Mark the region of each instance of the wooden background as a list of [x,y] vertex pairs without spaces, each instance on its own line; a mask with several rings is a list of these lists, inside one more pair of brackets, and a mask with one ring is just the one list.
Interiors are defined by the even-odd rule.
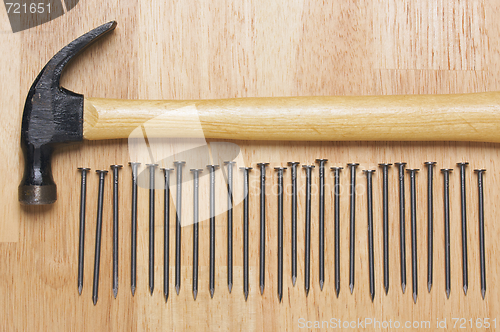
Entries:
[[[311,290],[307,298],[304,291],[304,171],[299,179],[298,280],[293,288],[290,275],[290,196],[285,196],[284,302],[277,302],[276,216],[277,201],[271,188],[267,195],[266,290],[261,297],[258,285],[258,264],[259,214],[257,179],[259,171],[252,172],[250,239],[250,297],[245,303],[242,288],[242,204],[234,208],[234,283],[232,295],[228,293],[226,282],[226,214],[217,215],[216,251],[217,269],[215,298],[210,299],[208,284],[208,222],[203,220],[200,229],[200,278],[198,299],[193,301],[191,289],[192,227],[184,227],[182,249],[183,280],[180,296],[175,295],[173,279],[173,258],[170,262],[170,296],[166,305],[162,293],[163,250],[162,195],[157,194],[156,249],[156,287],[151,297],[147,284],[147,190],[139,191],[138,289],[134,298],[130,291],[130,167],[123,167],[120,185],[120,286],[117,300],[113,299],[111,287],[111,176],[106,181],[99,303],[94,307],[91,299],[94,246],[97,175],[89,174],[84,287],[81,297],[77,291],[77,254],[80,175],[75,168],[86,165],[94,170],[129,162],[127,140],[91,142],[59,149],[54,157],[54,175],[60,195],[56,204],[45,207],[21,207],[17,201],[17,187],[22,175],[23,162],[19,146],[20,121],[26,93],[39,71],[56,51],[83,33],[107,21],[118,20],[116,31],[80,56],[67,70],[62,85],[86,96],[116,98],[169,99],[220,98],[266,96],[413,94],[495,91],[499,89],[500,51],[500,1],[336,1],[330,3],[301,1],[274,2],[264,1],[82,1],[69,13],[40,27],[12,34],[5,10],[1,8],[0,59],[1,140],[0,155],[2,162],[0,240],[0,330],[49,331],[88,330],[108,331],[165,330],[296,330],[303,321],[355,320],[368,317],[383,321],[430,321],[433,328],[438,320],[447,319],[448,329],[453,330],[452,318],[487,318],[500,320],[498,295],[500,287],[497,241],[500,231],[495,218],[499,213],[499,146],[479,143],[325,142],[237,142],[247,166],[268,160],[274,167],[293,160],[308,164],[321,157],[329,159],[328,167],[359,161],[356,231],[356,288],[352,296],[348,287],[348,172],[342,172],[341,225],[341,293],[336,299],[333,280],[333,247],[332,175],[327,171],[326,216],[326,284],[321,292],[318,281],[318,219],[317,168],[313,174],[312,245]],[[410,264],[406,265],[409,276],[407,292],[402,295],[399,277],[397,174],[395,167],[390,170],[390,290],[387,296],[383,293],[382,250],[381,172],[374,173],[374,214],[376,299],[369,301],[365,178],[361,169],[376,168],[379,162],[407,161],[409,167],[422,169],[418,176],[418,212],[419,295],[417,304],[412,304]],[[435,171],[435,244],[434,285],[430,294],[426,289],[426,175],[422,162],[436,160],[439,168],[456,168],[451,177],[452,294],[447,301],[444,286],[442,175]],[[466,297],[462,291],[461,264],[459,178],[455,162],[469,160],[467,175],[469,270],[469,291]],[[488,290],[484,301],[480,294],[477,213],[477,179],[471,170],[485,167],[485,205]],[[191,182],[185,182],[183,216],[189,221],[191,206]],[[201,185],[202,206],[206,205],[209,184],[204,176]],[[174,224],[172,211],[170,250],[174,252]],[[276,184],[275,171],[268,171],[269,188]],[[218,184],[218,199],[225,204],[222,184]],[[406,233],[408,259],[410,254],[409,226]],[[285,186],[290,184],[289,169],[285,174]],[[183,169],[187,181],[189,176],[189,165]]]

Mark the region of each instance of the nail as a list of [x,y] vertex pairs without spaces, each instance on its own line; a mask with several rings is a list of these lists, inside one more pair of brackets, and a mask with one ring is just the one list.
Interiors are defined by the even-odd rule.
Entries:
[[412,258],[412,283],[413,297],[414,303],[416,303],[418,294],[418,269],[417,262],[418,264],[417,253],[417,231],[416,208],[416,174],[420,169],[407,169],[410,175],[410,190],[411,212],[411,236]]
[[427,270],[428,292],[430,293],[432,287],[433,279],[433,169],[436,162],[427,162],[423,163],[427,166],[428,174],[428,192],[427,196],[428,220],[427,230],[428,230],[427,242],[428,254],[428,265]]
[[227,277],[229,293],[231,293],[233,284],[233,220],[233,165],[237,162],[231,161],[225,161],[224,164],[227,165],[227,187],[228,191],[227,212]]
[[137,185],[138,177],[138,168],[141,163],[135,162],[128,162],[132,169],[132,195],[131,218],[131,292],[133,297],[135,295],[137,275],[137,212],[137,192],[138,183]]
[[263,294],[265,286],[265,221],[266,217],[265,212],[265,200],[266,194],[265,189],[266,171],[266,167],[270,163],[260,163],[256,164],[260,167],[261,174],[260,175],[260,258],[259,279],[261,295]]
[[176,254],[175,265],[175,286],[177,295],[179,295],[181,283],[181,219],[182,211],[181,207],[182,203],[182,168],[185,163],[184,161],[173,161],[176,169],[176,198],[177,202],[176,207],[176,249],[175,256]]
[[241,170],[243,170],[243,213],[243,273],[243,289],[245,297],[245,301],[247,301],[249,292],[249,173],[252,168],[250,167],[240,167]]
[[291,208],[291,266],[292,282],[293,286],[295,286],[297,275],[297,165],[301,164],[298,162],[287,162],[291,170],[292,197]]
[[324,280],[325,279],[324,275],[325,257],[324,248],[325,244],[324,229],[324,221],[325,203],[324,199],[325,193],[325,185],[324,166],[328,159],[316,159],[316,162],[319,163],[319,181],[320,185],[319,196],[319,277],[320,289],[323,290]]
[[368,233],[368,247],[369,269],[369,284],[371,300],[373,302],[375,295],[375,287],[374,264],[374,260],[373,237],[373,197],[372,180],[372,176],[375,170],[364,170],[367,180],[367,217],[368,227],[367,225]]
[[118,291],[118,259],[119,261],[118,252],[118,242],[119,236],[118,232],[119,222],[119,203],[118,190],[119,174],[119,170],[124,166],[120,165],[112,165],[110,166],[113,171],[113,282],[112,282],[114,299],[116,299]]
[[93,304],[96,305],[98,298],[99,277],[100,261],[101,238],[102,232],[102,225],[103,205],[104,185],[104,181],[105,177],[108,172],[107,170],[96,170],[99,176],[98,199],[97,209],[96,232],[95,252],[94,261],[94,267],[93,290],[93,294],[92,298],[93,300]]
[[312,165],[304,165],[302,166],[306,171],[306,198],[305,221],[305,261],[304,265],[305,281],[305,286],[306,296],[308,295],[310,288],[310,254],[311,232],[311,185],[312,169],[316,166]]
[[198,291],[198,268],[199,246],[199,173],[202,172],[202,169],[190,169],[193,174],[193,264],[192,287],[192,291],[194,300],[196,300]]
[[453,169],[441,169],[441,172],[443,172],[444,178],[444,229],[445,251],[445,273],[446,295],[449,300],[451,289],[450,263],[450,207],[449,203],[450,199],[449,194],[449,176]]
[[77,169],[81,171],[81,184],[80,207],[79,234],[79,238],[78,269],[78,290],[80,296],[83,288],[84,264],[84,254],[85,232],[86,198],[87,176],[87,172],[91,170],[88,168],[80,167]]
[[344,168],[340,167],[330,167],[334,172],[334,228],[335,232],[334,239],[335,252],[334,265],[335,285],[337,299],[340,291],[340,171]]
[[406,255],[405,232],[405,192],[404,175],[404,171],[406,164],[405,162],[399,162],[394,164],[398,166],[399,174],[399,203],[400,225],[400,267],[401,285],[403,294],[405,293],[406,285]]
[[456,164],[460,167],[461,196],[461,222],[462,244],[462,268],[463,286],[464,294],[467,295],[468,285],[468,265],[467,242],[467,224],[466,201],[466,180],[465,169],[469,162],[461,162]]
[[286,168],[284,167],[274,167],[277,172],[278,180],[278,297],[281,304],[283,293],[283,173]]
[[388,294],[389,286],[390,282],[389,275],[389,223],[388,192],[388,169],[393,164],[387,163],[381,163],[378,165],[382,168],[383,176],[383,242],[384,280],[384,287],[386,295]]
[[485,259],[485,247],[484,224],[484,196],[483,175],[486,170],[484,169],[476,169],[475,172],[477,173],[478,181],[478,208],[479,230],[479,241],[480,263],[480,274],[481,290],[481,294],[484,301],[486,290],[486,282]]
[[350,163],[346,165],[348,165],[350,169],[350,222],[350,274],[350,281],[349,285],[351,294],[353,293],[355,282],[355,215],[356,187],[356,167],[360,164],[356,163]]
[[210,262],[209,271],[210,269],[209,282],[209,286],[211,298],[213,298],[214,293],[215,289],[215,171],[220,165],[206,165],[210,173]]
[[159,164],[145,164],[149,169],[149,265],[149,286],[150,294],[153,295],[154,285],[154,259],[155,237],[155,201],[154,197],[155,189],[155,169]]
[[170,172],[173,171],[173,168],[161,168],[164,172],[164,284],[164,292],[165,302],[167,302],[169,295],[169,242],[170,214]]

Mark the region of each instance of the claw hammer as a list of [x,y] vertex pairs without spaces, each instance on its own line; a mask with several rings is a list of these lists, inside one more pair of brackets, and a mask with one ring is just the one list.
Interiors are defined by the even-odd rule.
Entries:
[[148,122],[148,137],[196,137],[250,140],[353,141],[465,141],[500,142],[500,92],[444,95],[352,96],[287,97],[269,98],[247,98],[208,100],[128,100],[89,98],[60,87],[60,77],[67,63],[88,46],[116,27],[116,22],[111,21],[92,30],[70,43],[53,56],[39,74],[32,85],[27,96],[22,119],[21,140],[25,163],[24,174],[18,192],[20,202],[24,204],[51,204],[57,200],[57,192],[51,169],[51,156],[56,144],[77,141],[128,138],[136,128]]

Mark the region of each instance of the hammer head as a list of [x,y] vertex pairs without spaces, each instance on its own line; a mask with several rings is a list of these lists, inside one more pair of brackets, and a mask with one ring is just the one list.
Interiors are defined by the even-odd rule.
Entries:
[[61,74],[67,63],[87,47],[102,36],[116,27],[116,22],[112,21],[92,30],[70,43],[57,53],[46,65],[39,74],[32,85],[27,96],[24,108],[21,130],[21,144],[25,161],[24,174],[18,191],[20,203],[33,205],[50,204],[56,201],[57,197],[56,185],[53,179],[51,167],[51,158],[54,147],[59,143],[83,141],[83,96],[65,89],[59,86]]

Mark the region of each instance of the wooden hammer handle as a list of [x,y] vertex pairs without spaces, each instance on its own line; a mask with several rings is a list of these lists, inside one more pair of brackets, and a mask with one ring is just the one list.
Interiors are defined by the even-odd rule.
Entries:
[[84,138],[91,140],[127,138],[131,135],[143,136],[144,129],[148,137],[200,137],[226,139],[255,140],[347,141],[465,141],[500,142],[500,92],[446,95],[410,95],[346,97],[342,96],[318,97],[247,98],[212,100],[190,100],[186,101],[164,100],[153,101],[86,98],[84,105]]

